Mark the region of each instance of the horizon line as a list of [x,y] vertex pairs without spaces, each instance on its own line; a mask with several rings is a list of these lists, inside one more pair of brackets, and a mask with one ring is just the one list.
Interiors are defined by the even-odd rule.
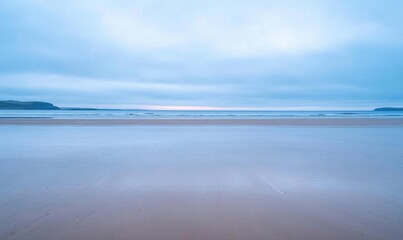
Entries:
[[[181,111],[369,111],[373,110],[378,107],[316,107],[312,106],[302,107],[226,107],[204,106],[189,106],[167,105],[80,105],[75,108],[94,108],[104,110],[142,110]],[[70,106],[63,106],[58,107],[65,108],[73,108]],[[380,106],[381,107],[385,106]]]

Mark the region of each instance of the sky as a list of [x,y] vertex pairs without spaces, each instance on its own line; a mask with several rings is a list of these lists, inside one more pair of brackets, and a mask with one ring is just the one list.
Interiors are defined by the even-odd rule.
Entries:
[[0,100],[47,101],[59,106],[118,108],[180,109],[368,109],[384,106],[403,106],[403,1],[399,0],[277,0],[130,0],[1,0],[0,5]]

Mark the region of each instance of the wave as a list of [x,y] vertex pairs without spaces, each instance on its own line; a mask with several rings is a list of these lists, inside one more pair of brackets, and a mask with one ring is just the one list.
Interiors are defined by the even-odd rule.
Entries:
[[74,119],[86,118],[91,119],[124,119],[137,118],[141,119],[154,118],[199,118],[203,119],[208,118],[226,118],[246,118],[253,119],[276,118],[322,118],[331,117],[338,118],[361,117],[365,118],[378,117],[388,117],[390,118],[403,117],[403,112],[395,113],[367,111],[156,111],[149,110],[145,111],[115,110],[101,110],[93,111],[89,110],[77,111],[71,110],[43,111],[21,110],[7,110],[3,111],[0,111],[0,118],[29,117],[42,117]]

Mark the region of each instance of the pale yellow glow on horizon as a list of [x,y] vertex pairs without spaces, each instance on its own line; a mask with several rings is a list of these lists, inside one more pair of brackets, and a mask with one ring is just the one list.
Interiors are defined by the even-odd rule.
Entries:
[[[356,111],[360,110],[369,111],[373,109],[373,107],[324,107],[316,106],[294,107],[223,107],[201,106],[195,106],[187,105],[189,106],[167,105],[144,105],[130,104],[106,105],[104,104],[100,105],[96,104],[86,105],[81,104],[77,104],[73,107],[95,108],[102,109],[119,109],[128,110],[132,109],[153,110],[167,110],[190,111],[204,111],[202,110],[209,111],[347,111],[349,110]],[[69,105],[64,105],[62,104],[58,107],[72,107]]]
[[213,107],[205,106],[170,106],[152,105],[144,105],[140,106],[137,106],[138,108],[150,110],[225,110],[226,108]]

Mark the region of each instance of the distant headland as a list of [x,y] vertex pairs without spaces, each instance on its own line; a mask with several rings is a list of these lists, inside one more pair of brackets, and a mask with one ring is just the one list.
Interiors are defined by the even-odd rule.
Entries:
[[99,110],[95,108],[86,108],[66,107],[58,107],[51,103],[40,101],[25,101],[5,100],[0,100],[0,110]]
[[382,108],[377,108],[372,111],[403,111],[403,108],[387,107],[380,107]]
[[28,101],[28,102],[9,100],[1,101],[0,102],[0,110],[59,110],[60,108],[52,104],[47,102],[35,101]]

